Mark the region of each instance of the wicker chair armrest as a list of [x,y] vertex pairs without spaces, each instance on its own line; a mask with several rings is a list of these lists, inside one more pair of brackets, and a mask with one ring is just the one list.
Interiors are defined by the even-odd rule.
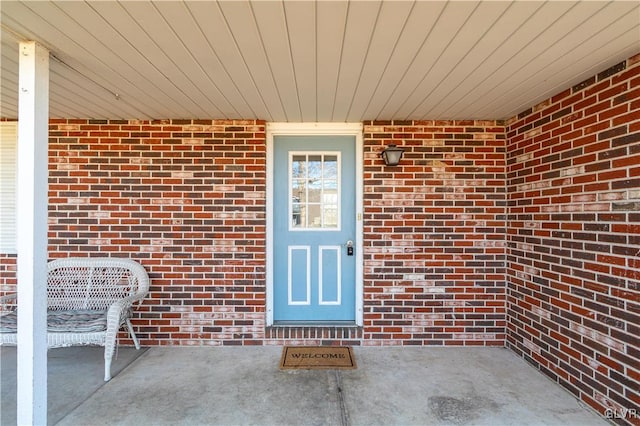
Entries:
[[10,300],[15,299],[17,299],[17,293],[9,293],[11,294],[7,294],[1,297],[0,298],[0,303],[5,303]]
[[4,296],[0,297],[0,312],[9,311],[13,311],[17,310],[17,293],[12,293]]
[[107,334],[112,333],[116,333],[125,320],[130,314],[131,309],[134,303],[140,299],[144,298],[145,294],[136,294],[117,301],[111,304],[107,312]]

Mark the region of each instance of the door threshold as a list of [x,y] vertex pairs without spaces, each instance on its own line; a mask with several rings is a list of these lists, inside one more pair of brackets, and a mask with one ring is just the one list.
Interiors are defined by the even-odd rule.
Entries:
[[323,328],[330,327],[353,328],[358,328],[358,327],[355,321],[274,321],[272,327],[276,328],[279,327],[312,327]]

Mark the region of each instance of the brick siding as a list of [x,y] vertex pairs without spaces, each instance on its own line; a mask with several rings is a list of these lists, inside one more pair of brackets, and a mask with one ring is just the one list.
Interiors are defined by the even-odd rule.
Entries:
[[[365,151],[364,156],[364,273],[365,285],[364,340],[369,344],[424,345],[505,345],[505,244],[506,222],[505,163],[505,128],[494,121],[471,121],[366,122],[364,128]],[[386,167],[380,159],[380,152],[391,143],[406,149],[399,167]]]
[[137,312],[134,322],[143,345],[179,345],[237,343],[250,344],[263,333],[265,301],[265,127],[264,122],[249,120],[220,121],[202,120],[129,121],[75,120],[52,120],[50,124],[49,233],[49,249],[51,258],[71,256],[107,256],[130,257],[142,263],[150,273],[152,284],[149,297]]
[[17,257],[12,254],[6,254],[0,253],[0,296],[8,293],[15,292],[17,283],[16,276],[16,265]]
[[[133,318],[143,345],[206,345],[308,343],[324,344],[505,345],[505,233],[504,128],[492,121],[377,123],[365,124],[365,327],[361,330],[334,328],[267,329],[265,321],[265,226],[266,141],[264,122],[207,120],[119,121],[69,119],[50,121],[49,257],[108,255],[135,258],[149,270],[152,281],[151,294]],[[393,141],[407,149],[400,167],[384,167],[378,152]],[[12,258],[7,256],[4,287],[11,287]]]
[[508,260],[508,346],[601,414],[608,408],[618,413],[640,406],[640,96],[640,55],[601,73],[524,112],[508,122],[508,139],[507,160],[509,205]]

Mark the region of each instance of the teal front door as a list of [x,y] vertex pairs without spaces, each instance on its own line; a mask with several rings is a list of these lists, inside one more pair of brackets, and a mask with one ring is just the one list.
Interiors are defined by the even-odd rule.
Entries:
[[273,224],[273,290],[274,322],[355,322],[356,295],[355,284],[356,247],[355,140],[354,136],[290,136],[274,136],[274,162],[273,177],[274,181]]

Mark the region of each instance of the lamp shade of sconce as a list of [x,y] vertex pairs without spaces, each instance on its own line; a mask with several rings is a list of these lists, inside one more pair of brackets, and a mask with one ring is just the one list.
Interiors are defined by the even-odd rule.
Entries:
[[391,144],[380,153],[384,161],[387,166],[397,166],[399,163],[404,151],[403,149],[398,147],[394,144]]

